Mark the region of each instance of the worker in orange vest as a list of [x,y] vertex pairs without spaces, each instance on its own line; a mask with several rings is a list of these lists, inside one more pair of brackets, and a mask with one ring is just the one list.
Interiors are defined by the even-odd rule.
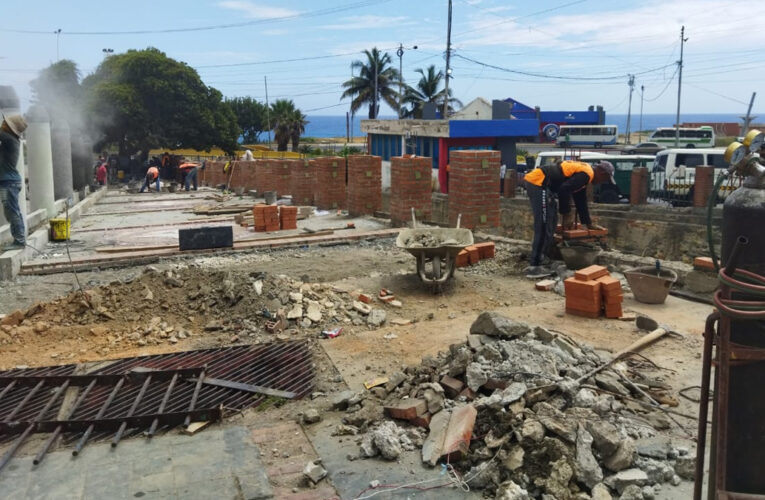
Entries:
[[142,194],[146,188],[149,187],[151,183],[156,182],[156,191],[159,192],[160,190],[160,184],[159,171],[157,167],[151,166],[148,170],[143,184],[140,190]]
[[[564,229],[574,228],[575,214],[571,211],[570,202],[572,197],[582,223],[590,229],[603,229],[592,223],[587,203],[586,186],[592,182],[613,182],[614,167],[608,162],[597,162],[594,168],[585,162],[565,160],[554,164],[535,168],[524,176],[534,219],[534,235],[530,265],[526,272],[532,277],[538,277],[550,274],[548,270],[542,267],[545,256],[552,242],[557,221],[555,206],[557,204]],[[552,194],[557,195],[557,203],[555,199]]]

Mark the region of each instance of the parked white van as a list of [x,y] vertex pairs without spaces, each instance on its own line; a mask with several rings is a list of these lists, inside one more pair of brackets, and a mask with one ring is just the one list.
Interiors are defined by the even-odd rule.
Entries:
[[[713,166],[716,170],[715,179],[719,170],[729,167],[724,158],[725,148],[700,148],[684,149],[676,148],[658,152],[654,160],[651,176],[651,196],[679,204],[692,202],[693,194],[693,186],[695,179],[695,166]],[[729,192],[736,188],[731,186],[723,186],[718,194],[719,198],[725,198]]]
[[570,160],[575,159],[584,161],[590,159],[595,159],[607,156],[606,154],[596,152],[582,151],[581,154],[573,154],[570,150],[558,149],[560,150],[548,151],[544,151],[537,154],[537,155],[534,167],[538,168],[544,166],[552,165],[559,160]]

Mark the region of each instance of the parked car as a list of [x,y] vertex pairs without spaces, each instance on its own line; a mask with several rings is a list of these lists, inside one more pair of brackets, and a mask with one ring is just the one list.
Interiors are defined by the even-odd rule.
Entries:
[[622,150],[622,154],[635,155],[641,154],[648,155],[655,155],[659,152],[665,150],[666,148],[654,142],[644,142],[633,145],[625,146]]

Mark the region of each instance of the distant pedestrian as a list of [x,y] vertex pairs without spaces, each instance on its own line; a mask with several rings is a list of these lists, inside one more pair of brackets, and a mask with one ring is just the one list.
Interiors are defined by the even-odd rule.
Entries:
[[254,159],[252,151],[250,149],[246,149],[246,150],[241,159],[241,160],[246,161],[251,161]]
[[107,180],[108,174],[106,164],[107,163],[103,162],[98,166],[96,173],[96,180],[98,185],[103,186],[107,185]]
[[0,201],[2,201],[5,218],[8,220],[13,238],[10,248],[24,248],[26,244],[25,228],[23,215],[20,209],[19,200],[23,180],[17,168],[21,145],[20,137],[28,125],[21,115],[13,115],[5,118],[0,126]]
[[140,190],[142,194],[147,187],[151,190],[150,185],[154,182],[156,182],[156,191],[159,192],[160,190],[160,183],[159,168],[151,166],[148,170],[144,180],[144,182]]

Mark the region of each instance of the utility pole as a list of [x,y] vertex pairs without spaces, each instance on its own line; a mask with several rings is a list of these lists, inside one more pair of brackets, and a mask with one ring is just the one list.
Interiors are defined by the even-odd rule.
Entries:
[[[353,140],[353,130],[354,116],[353,105],[354,97],[352,92],[351,96],[350,111],[350,133],[351,143]],[[352,82],[354,78],[353,67],[353,63],[351,63],[351,80]]]
[[628,113],[626,127],[626,144],[630,144],[631,120],[631,104],[635,81],[635,75],[629,75],[628,86],[629,84],[629,96]]
[[373,119],[377,119],[378,115],[378,66],[378,54],[376,54],[374,65],[374,84],[373,115]]
[[403,101],[402,99],[403,95],[403,68],[402,64],[403,56],[404,52],[402,43],[400,43],[397,53],[399,60],[399,84],[398,107],[398,119],[400,120],[402,117],[401,113]]
[[450,65],[451,41],[452,15],[452,0],[448,0],[448,12],[447,35],[446,62],[445,83],[444,100],[442,118],[448,120],[449,91]]
[[742,136],[746,136],[748,132],[749,126],[754,117],[751,117],[751,112],[756,95],[756,92],[753,92],[750,101],[747,112],[745,117],[743,117],[744,121],[744,125],[743,129]]
[[641,85],[641,102],[640,111],[639,132],[639,142],[642,142],[643,119],[643,113],[644,91],[644,85]]
[[269,150],[271,147],[271,131],[270,112],[270,108],[268,96],[267,77],[265,74],[264,76],[265,91],[266,103],[267,125],[268,129],[268,144]]
[[62,29],[58,28],[60,29],[55,30],[53,34],[56,34],[56,59],[57,63],[60,59],[59,54],[59,40]]
[[681,42],[680,59],[678,62],[679,67],[678,68],[679,75],[678,80],[678,87],[677,108],[675,130],[675,148],[679,147],[679,138],[680,116],[681,90],[682,81],[683,59],[683,54],[684,44],[688,39],[684,37],[684,25],[681,28],[680,40]]

